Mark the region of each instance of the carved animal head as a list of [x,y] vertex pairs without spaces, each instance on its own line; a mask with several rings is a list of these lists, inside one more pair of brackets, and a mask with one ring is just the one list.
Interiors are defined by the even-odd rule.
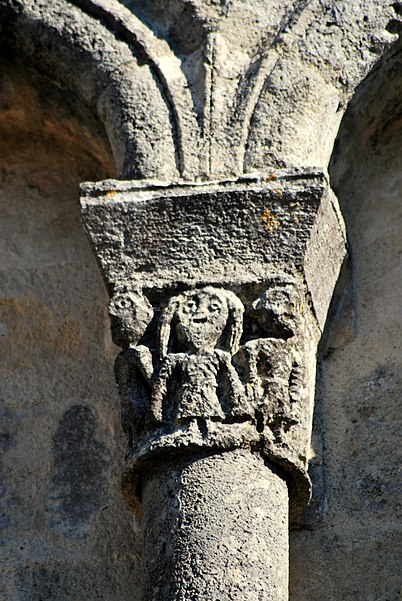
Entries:
[[162,314],[160,333],[160,354],[162,358],[170,352],[188,352],[195,353],[216,348],[227,351],[232,354],[237,351],[242,331],[242,319],[244,308],[242,303],[234,293],[209,286],[199,290],[188,291],[172,298]]

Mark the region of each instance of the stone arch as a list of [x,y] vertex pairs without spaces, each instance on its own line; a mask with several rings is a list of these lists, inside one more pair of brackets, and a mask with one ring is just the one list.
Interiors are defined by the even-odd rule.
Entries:
[[[15,2],[4,2],[0,8],[3,24],[3,46],[17,50],[86,102],[101,117],[109,136],[120,179],[158,178],[167,181],[179,179],[213,179],[237,176],[251,171],[263,173],[281,167],[326,168],[334,138],[347,103],[357,84],[394,39],[396,3],[386,9],[377,2],[329,4],[290,2],[283,10],[272,6],[272,23],[264,16],[257,34],[253,29],[254,18],[263,13],[263,0],[246,10],[241,2],[232,2],[223,8],[204,7],[197,2],[176,2],[165,24],[158,22],[162,8],[160,4],[149,10],[144,2],[133,8],[128,2],[83,0],[56,0],[49,6],[19,0]],[[189,45],[174,39],[183,16],[186,28],[194,25]],[[233,33],[240,18],[245,28],[240,42]],[[235,51],[240,50],[240,63],[231,65],[230,53]]]
[[[65,98],[64,92],[46,77],[3,58],[0,63],[0,185],[1,241],[0,296],[1,368],[0,439],[2,452],[0,514],[5,555],[2,562],[0,597],[6,599],[94,598],[104,594],[111,598],[117,590],[120,598],[131,599],[137,565],[126,559],[113,569],[117,579],[106,577],[111,564],[103,549],[115,548],[129,556],[135,548],[132,537],[127,538],[131,516],[120,501],[119,478],[113,479],[112,473],[120,463],[119,410],[111,363],[114,356],[106,313],[106,292],[81,225],[78,198],[78,183],[84,179],[114,177],[114,165],[106,137],[99,122],[88,108]],[[116,534],[110,536],[111,523]]]
[[[108,132],[120,178],[157,178],[170,181],[179,178],[238,176],[243,171],[269,172],[274,167],[307,167],[318,166],[325,170],[333,139],[344,107],[356,84],[391,38],[378,39],[368,56],[359,62],[353,52],[360,38],[349,33],[355,22],[348,12],[343,21],[331,16],[345,35],[338,40],[338,45],[349,49],[341,58],[349,61],[353,68],[351,73],[342,74],[345,80],[336,82],[337,67],[321,75],[320,66],[328,60],[328,53],[323,57],[308,43],[299,71],[297,59],[300,47],[293,43],[292,53],[286,54],[293,41],[289,31],[280,31],[289,40],[283,46],[282,62],[278,60],[276,72],[265,79],[265,72],[257,84],[256,104],[245,111],[251,120],[246,147],[236,148],[237,139],[231,140],[233,128],[225,128],[228,122],[225,103],[230,93],[211,122],[210,142],[216,156],[228,146],[234,157],[223,157],[222,165],[205,171],[200,167],[203,146],[199,139],[199,131],[194,121],[192,105],[175,55],[118,2],[65,1],[55,0],[43,13],[39,3],[9,2],[1,5],[1,15],[5,23],[3,43],[4,51],[23,58],[49,74],[64,89],[68,89],[72,103],[76,96],[100,118]],[[68,410],[59,431],[69,433],[80,416],[87,417],[89,435],[93,432],[93,416],[86,406],[75,406]],[[385,13],[370,30],[370,34],[384,32],[388,17]],[[308,25],[315,21],[318,8],[326,3],[305,3],[315,7]],[[293,38],[306,38],[306,19]],[[211,46],[210,61],[222,40],[217,36]],[[330,124],[324,146],[320,149],[321,137],[329,118]],[[311,105],[321,110],[315,112],[311,121],[305,120]],[[245,80],[255,74],[252,63],[246,71]],[[373,5],[373,22],[381,4],[366,2]],[[368,50],[368,34],[364,36],[364,50]],[[335,24],[329,20],[324,27],[330,28]],[[323,97],[316,93],[322,86],[324,90]],[[324,35],[321,31],[313,33],[312,37]],[[245,161],[238,160],[245,149]],[[87,436],[81,448],[87,450]],[[289,85],[281,87],[280,82],[287,80]],[[236,85],[237,72],[230,84]],[[37,572],[31,578],[40,578]],[[309,138],[312,129],[316,134]]]
[[400,462],[398,444],[400,428],[400,396],[402,367],[400,359],[402,278],[401,261],[402,207],[401,169],[402,115],[401,102],[402,82],[401,39],[380,60],[357,88],[341,123],[329,167],[331,183],[337,195],[346,225],[350,258],[339,284],[333,319],[325,334],[317,384],[315,445],[316,456],[312,466],[316,498],[305,517],[311,532],[294,532],[291,537],[292,599],[320,598],[320,589],[331,599],[354,598],[397,599],[399,594],[398,567],[394,549],[400,546],[398,466]]
[[154,177],[164,179],[175,179],[183,168],[177,112],[169,96],[169,91],[161,73],[150,56],[146,43],[137,40],[137,33],[119,28],[119,18],[104,11],[99,14],[94,10],[95,3],[87,2],[81,9],[73,3],[62,0],[45,7],[35,4],[31,6],[23,2],[1,4],[0,11],[2,23],[2,53],[8,55],[13,55],[26,64],[30,64],[50,77],[70,95],[79,99],[100,117],[107,132],[112,149],[119,177],[126,178]]
[[400,14],[397,2],[385,7],[383,3],[369,2],[353,3],[342,1],[335,4],[329,3],[300,3],[301,11],[278,36],[268,53],[274,55],[257,75],[259,92],[251,112],[243,161],[245,171],[262,170],[266,164],[276,168],[298,167],[327,169],[333,146],[343,114],[357,86],[396,39],[395,35]]

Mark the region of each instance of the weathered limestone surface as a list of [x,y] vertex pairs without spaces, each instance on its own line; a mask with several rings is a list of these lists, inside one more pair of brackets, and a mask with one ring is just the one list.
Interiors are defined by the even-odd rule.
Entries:
[[[89,228],[107,279],[114,341],[124,348],[115,366],[123,402],[123,425],[130,442],[123,488],[138,516],[143,508],[147,526],[145,582],[173,588],[165,594],[193,598],[206,588],[212,561],[220,567],[225,555],[238,567],[240,544],[246,560],[236,573],[240,590],[232,591],[234,580],[212,580],[222,598],[286,597],[285,478],[289,488],[292,513],[297,514],[308,495],[307,467],[314,383],[315,346],[322,329],[345,242],[336,201],[327,187],[325,175],[339,123],[355,88],[400,32],[401,4],[376,1],[186,1],[50,0],[0,0],[1,54],[17,64],[23,62],[47,77],[37,80],[39,97],[7,78],[2,80],[1,133],[5,140],[2,182],[8,235],[4,273],[6,341],[23,340],[23,351],[9,344],[4,349],[5,443],[5,528],[5,599],[135,599],[140,597],[138,554],[141,536],[130,529],[128,515],[116,498],[121,452],[116,398],[105,359],[114,353],[104,331],[103,295],[85,244],[63,200],[78,180],[113,176],[99,124],[107,131],[118,177],[143,182],[108,182],[85,187],[85,211],[98,215]],[[317,489],[310,509],[301,520],[291,548],[291,599],[396,601],[401,596],[397,562],[397,427],[400,365],[399,180],[400,47],[396,44],[378,67],[380,78],[361,87],[342,127],[331,173],[348,221],[354,270],[323,359],[316,416],[315,457],[311,473]],[[228,553],[207,531],[226,537],[225,521],[215,498],[227,501],[233,486],[241,512],[232,521],[236,549]],[[262,478],[251,484],[264,491],[251,505],[243,483],[251,469]],[[165,548],[157,536],[176,525],[178,548]],[[152,558],[173,570],[168,581],[160,582]],[[242,537],[249,527],[262,527],[263,537],[256,541]],[[187,553],[200,546],[208,573]],[[198,328],[199,312],[209,311],[208,329]],[[167,509],[166,523],[158,523],[158,498]],[[179,574],[192,576],[177,593]],[[204,375],[206,395],[199,394]],[[188,318],[191,302],[198,309]],[[190,527],[194,515],[200,530]],[[204,490],[200,504],[195,489]],[[244,572],[256,575],[246,582]]]
[[[178,454],[202,449],[219,450],[253,447],[284,469],[290,481],[291,518],[305,506],[309,497],[309,481],[306,472],[310,443],[316,347],[334,283],[345,253],[345,240],[340,214],[323,174],[283,174],[264,182],[249,179],[205,185],[165,186],[160,183],[105,182],[100,185],[84,185],[82,203],[83,217],[111,294],[111,311],[115,341],[124,348],[116,364],[116,375],[123,401],[123,421],[130,441],[125,489],[128,496],[135,485],[130,476],[166,452]],[[331,240],[322,249],[321,230],[331,226]],[[317,286],[321,265],[325,265],[325,285]]]
[[400,566],[402,496],[400,476],[401,454],[401,396],[402,284],[401,239],[402,210],[401,195],[401,155],[402,131],[399,112],[402,78],[400,46],[398,44],[360,88],[341,127],[331,169],[333,184],[339,198],[349,237],[351,262],[338,292],[341,300],[332,326],[327,334],[318,376],[314,445],[316,456],[313,460],[313,502],[309,513],[304,516],[306,530],[292,533],[290,544],[291,599],[321,601],[325,599],[343,600],[396,601],[400,599],[402,587]]
[[[123,349],[116,363],[116,378],[123,403],[123,425],[128,437],[128,451],[123,483],[124,494],[138,517],[144,512],[146,533],[158,532],[144,550],[148,573],[143,591],[144,599],[165,599],[242,598],[287,599],[287,545],[280,547],[284,531],[283,516],[288,514],[288,495],[292,522],[309,501],[310,483],[307,473],[310,445],[316,348],[334,284],[345,253],[345,239],[340,212],[323,173],[284,173],[262,180],[249,177],[210,184],[166,185],[161,182],[108,182],[82,185],[82,215],[111,295],[110,309],[114,339]],[[222,543],[214,549],[203,544],[223,522],[222,505],[215,490],[231,490],[240,477],[231,459],[234,449],[243,449],[242,497],[247,500],[256,452],[279,471],[266,507],[268,529],[261,533],[260,545],[249,544],[247,551],[228,556]],[[192,523],[179,499],[187,499],[189,517],[198,502],[194,487],[175,475],[174,493],[169,494],[166,482],[185,460],[190,464],[189,477],[198,471],[198,489],[211,492],[204,510],[211,518],[199,531],[196,517]],[[236,593],[230,576],[211,581],[212,565],[225,566],[229,575],[242,565],[241,582]],[[255,506],[251,498],[245,515],[238,517],[237,534],[247,539]],[[206,469],[211,460],[197,461],[201,452],[217,454],[223,474]],[[165,542],[173,521],[188,520],[188,529],[174,528],[169,543]],[[275,556],[274,567],[267,569],[263,547],[269,548],[268,558]],[[165,525],[149,505],[170,515]],[[146,494],[150,474],[158,473],[149,486],[152,493]],[[177,497],[175,504],[177,516],[171,515],[171,500]],[[275,502],[278,484],[283,492]],[[325,282],[319,278],[324,265]],[[237,509],[242,513],[244,499]]]
[[395,38],[398,27],[398,3],[386,3],[375,0],[341,1],[259,0],[222,2],[177,0],[173,2],[100,0],[54,0],[45,3],[31,0],[0,0],[0,13],[3,26],[3,43],[34,63],[98,113],[108,133],[120,178],[197,179],[220,179],[250,172],[267,173],[273,168],[327,167],[340,120],[355,87]]
[[50,82],[2,61],[0,65],[0,214],[0,397],[0,435],[1,457],[0,482],[0,599],[6,601],[49,601],[114,599],[133,601],[141,570],[138,563],[139,543],[135,537],[130,513],[121,499],[120,474],[125,442],[120,431],[119,401],[114,382],[112,365],[116,351],[110,338],[106,293],[80,222],[77,184],[84,178],[104,177],[114,173],[106,140],[95,120],[82,109],[78,115],[72,112],[64,96]]
[[145,576],[143,590],[143,601],[158,601],[162,599],[213,601],[217,599],[283,601],[288,599],[287,565],[288,561],[288,541],[287,488],[285,482],[277,475],[256,455],[250,456],[249,451],[234,451],[227,453],[163,463],[147,475],[143,490],[143,519]]

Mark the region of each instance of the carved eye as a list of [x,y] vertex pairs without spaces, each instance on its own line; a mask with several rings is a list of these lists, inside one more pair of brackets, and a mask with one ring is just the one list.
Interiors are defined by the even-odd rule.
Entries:
[[221,307],[219,303],[217,302],[211,302],[208,307],[208,308],[211,313],[215,312],[219,312],[221,311]]
[[185,313],[193,313],[197,311],[197,303],[193,300],[189,299],[185,305],[184,304],[183,311]]
[[127,303],[125,299],[123,298],[118,298],[114,300],[114,304],[117,309],[123,309],[127,307]]

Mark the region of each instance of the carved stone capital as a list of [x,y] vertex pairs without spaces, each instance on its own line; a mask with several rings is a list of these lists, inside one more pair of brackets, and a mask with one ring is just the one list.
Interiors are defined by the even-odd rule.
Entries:
[[172,455],[198,451],[213,452],[245,448],[262,454],[269,462],[277,465],[289,483],[291,510],[294,516],[309,501],[310,483],[307,473],[313,404],[316,348],[345,249],[344,230],[336,202],[322,173],[281,173],[266,179],[251,178],[205,185],[164,185],[157,182],[108,182],[83,186],[82,210],[85,223],[93,243],[111,295],[110,311],[114,341],[123,348],[116,362],[116,377],[122,400],[123,426],[130,442],[124,479],[127,496],[133,496],[135,480],[151,463]]

